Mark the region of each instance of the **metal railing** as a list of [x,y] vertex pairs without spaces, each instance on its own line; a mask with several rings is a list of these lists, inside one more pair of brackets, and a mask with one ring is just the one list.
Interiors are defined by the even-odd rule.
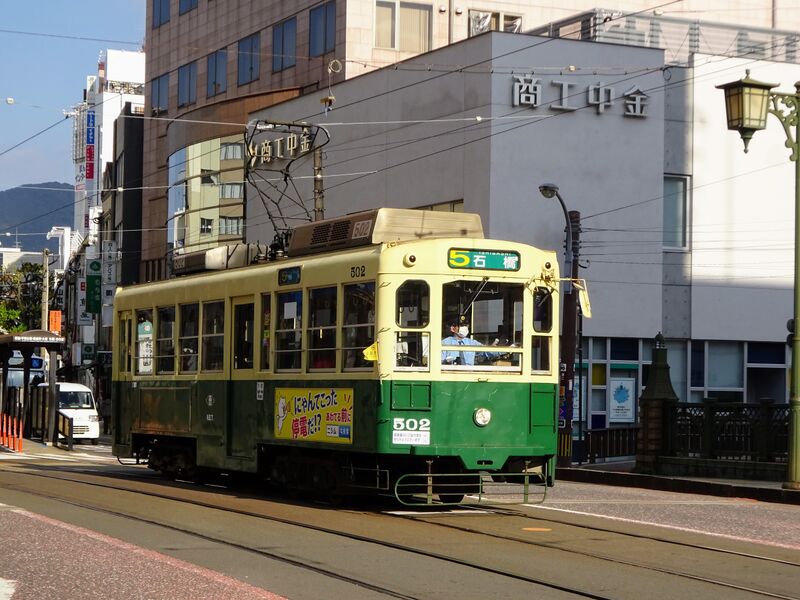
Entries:
[[767,403],[753,404],[731,403],[707,400],[701,404],[691,403],[664,403],[664,455],[681,457],[763,462],[786,462],[788,446],[788,405]]
[[639,426],[598,429],[586,430],[585,437],[586,458],[591,464],[600,459],[631,456],[636,455],[636,445]]

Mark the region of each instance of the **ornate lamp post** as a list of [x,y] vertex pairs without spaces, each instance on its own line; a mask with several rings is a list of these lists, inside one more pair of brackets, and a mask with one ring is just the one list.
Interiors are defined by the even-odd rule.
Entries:
[[[791,150],[790,160],[795,163],[795,211],[794,302],[793,315],[795,323],[800,323],[800,249],[800,155],[800,82],[795,83],[795,93],[791,94],[770,91],[778,85],[752,80],[748,69],[744,79],[716,87],[723,90],[725,95],[728,129],[739,131],[746,151],[754,132],[766,127],[767,113],[771,113],[780,121],[786,135],[785,146]],[[800,328],[796,327],[792,334],[792,354],[787,477],[782,486],[787,489],[800,489]]]

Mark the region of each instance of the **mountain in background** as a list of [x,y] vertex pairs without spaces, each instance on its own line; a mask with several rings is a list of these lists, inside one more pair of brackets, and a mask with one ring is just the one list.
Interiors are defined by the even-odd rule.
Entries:
[[37,252],[47,248],[56,253],[58,252],[58,239],[47,240],[46,235],[53,226],[67,226],[72,227],[74,218],[73,214],[74,196],[72,185],[58,182],[47,182],[38,184],[28,184],[0,192],[0,244],[6,247],[14,247],[18,245],[26,252]]

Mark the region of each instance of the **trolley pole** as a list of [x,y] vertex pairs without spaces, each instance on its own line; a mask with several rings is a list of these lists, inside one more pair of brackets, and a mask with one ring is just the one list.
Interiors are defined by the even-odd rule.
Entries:
[[[561,343],[561,355],[559,393],[559,418],[557,467],[570,467],[572,462],[572,431],[575,395],[574,391],[577,332],[577,301],[578,293],[574,285],[569,285],[563,304],[563,319]],[[568,225],[570,229],[571,254],[572,256],[570,278],[573,280],[578,278],[579,263],[580,211],[568,211]]]
[[319,147],[314,149],[314,221],[319,221],[324,219],[324,197],[323,178],[322,155],[322,149]]

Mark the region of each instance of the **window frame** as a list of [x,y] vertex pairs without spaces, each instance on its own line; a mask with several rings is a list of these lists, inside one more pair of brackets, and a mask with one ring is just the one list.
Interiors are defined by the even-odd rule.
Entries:
[[[690,191],[691,193],[690,177],[682,175],[665,173],[663,180],[662,219],[662,247],[669,251],[688,251],[689,247],[688,233],[689,227]],[[674,234],[668,234],[667,227],[667,219],[668,207],[673,215],[678,214],[674,219],[680,223]],[[678,200],[678,194],[668,194],[667,189],[668,182],[677,182],[683,189]],[[674,197],[674,202],[668,201]]]
[[[314,57],[322,56],[335,50],[336,25],[336,4],[335,0],[331,0],[309,10],[309,56]],[[321,20],[314,16],[321,12],[322,13]],[[318,42],[320,48],[314,48]],[[321,24],[321,31],[317,31]]]
[[153,79],[151,83],[151,113],[154,115],[164,114],[168,112],[169,104],[169,72],[168,72]]
[[[339,301],[337,285],[312,288],[307,289],[309,325],[306,329],[307,339],[307,370],[311,372],[320,371],[331,371],[336,370],[338,353],[338,312]],[[322,310],[328,311],[327,319],[320,324],[316,320]],[[317,304],[332,300],[332,306],[325,307]],[[316,335],[319,335],[320,343],[325,345],[315,345]],[[315,364],[318,358],[322,359],[322,364]]]
[[[297,52],[297,21],[296,17],[291,17],[272,26],[273,37],[272,46],[272,72],[277,73],[296,66]],[[286,32],[291,24],[293,42],[290,48],[287,48]]]
[[[256,32],[239,40],[237,44],[237,83],[239,86],[246,85],[258,80],[260,77],[260,53],[261,37],[260,32]],[[249,73],[249,78],[243,79],[243,72]]]
[[228,52],[227,48],[223,48],[212,53],[207,56],[207,87],[206,92],[208,98],[227,92],[227,70]]
[[179,15],[185,14],[198,7],[198,0],[179,0]]
[[[304,345],[303,306],[305,302],[304,290],[300,288],[292,290],[287,290],[276,293],[276,306],[278,313],[275,322],[275,347],[273,351],[275,355],[275,372],[301,372],[303,365]],[[282,322],[289,319],[282,317],[284,305],[290,303],[286,301],[294,301],[296,305],[293,328],[283,327]],[[289,341],[288,334],[293,334],[294,342],[298,347],[284,349],[282,335]],[[281,365],[281,359],[290,355],[297,364],[289,367]]]
[[[136,334],[134,344],[134,353],[135,375],[140,376],[151,376],[155,374],[154,353],[154,342],[155,334],[152,308],[140,308],[135,311]],[[142,322],[149,322],[150,326],[149,337],[149,354],[141,351],[140,344],[144,343],[144,347],[147,348],[147,338],[141,337],[140,330],[140,318],[150,319]]]
[[[363,358],[363,350],[375,342],[375,329],[376,281],[364,281],[355,283],[347,283],[342,286],[342,304],[344,316],[340,331],[342,351],[342,371],[372,371],[376,363]],[[371,300],[371,305],[367,304],[367,320],[362,322],[358,314],[361,311],[351,310],[350,305],[358,301],[359,296],[364,297],[366,294]],[[361,332],[366,332],[366,347],[358,343]],[[349,323],[346,320],[349,315],[355,315],[357,321]],[[348,367],[348,362],[352,363]]]
[[195,60],[191,62],[183,65],[178,68],[178,108],[188,106],[196,103],[197,99],[197,64]]
[[[373,44],[374,48],[391,50],[410,53],[421,54],[432,50],[433,32],[433,6],[420,2],[412,2],[401,0],[376,0],[375,7],[374,39]],[[401,13],[404,8],[411,8],[425,10],[428,14],[428,26],[427,37],[422,50],[401,48],[400,22],[402,19]],[[391,46],[378,45],[378,6],[392,7]]]
[[254,342],[255,332],[255,303],[251,301],[234,302],[232,311],[233,323],[233,369],[237,371],[254,369],[254,356],[255,346]]
[[[201,321],[201,370],[205,372],[219,372],[224,369],[225,357],[225,342],[226,320],[225,299],[206,301],[202,302]],[[222,319],[210,321],[212,317],[220,317]],[[207,331],[209,326],[215,327],[212,332]],[[221,328],[217,330],[216,325],[221,321]]]
[[[190,303],[178,305],[178,311],[179,369],[179,373],[197,373],[199,365],[199,356],[200,310],[200,306],[198,302]],[[184,316],[194,311],[194,321],[187,321]],[[188,331],[186,325],[194,323],[194,332]]]
[[170,0],[153,0],[151,5],[152,7],[152,29],[156,29],[170,21]]
[[[175,373],[175,330],[177,312],[175,305],[156,307],[156,315],[155,340],[156,344],[155,361],[155,373]],[[170,322],[171,324],[169,336],[161,335],[164,333],[162,327],[165,322]],[[169,321],[161,315],[169,312],[171,310],[173,320]],[[171,353],[166,354],[162,351],[166,347],[171,347]],[[171,368],[164,368],[170,359],[172,364]]]

